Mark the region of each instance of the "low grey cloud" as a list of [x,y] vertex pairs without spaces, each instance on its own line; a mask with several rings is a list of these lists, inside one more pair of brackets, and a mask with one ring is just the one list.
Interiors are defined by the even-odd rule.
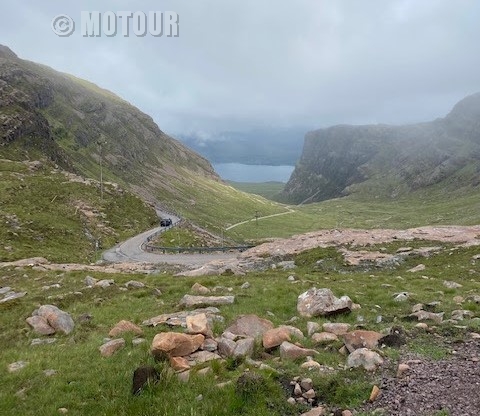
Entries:
[[[162,129],[173,134],[197,133],[207,138],[223,131],[246,130],[257,128],[302,126],[321,127],[339,123],[402,123],[429,120],[446,114],[455,102],[469,94],[480,91],[480,56],[477,45],[480,38],[480,2],[473,0],[301,0],[294,2],[272,0],[231,2],[222,0],[103,1],[100,8],[95,1],[68,2],[56,0],[45,2],[23,0],[2,5],[0,17],[0,42],[12,48],[20,57],[39,62],[89,80],[118,94],[152,116]],[[81,11],[176,11],[180,17],[180,36],[176,38],[144,36],[82,37],[79,31]],[[69,14],[77,23],[77,29],[71,37],[57,37],[51,28],[52,18],[60,14]]]

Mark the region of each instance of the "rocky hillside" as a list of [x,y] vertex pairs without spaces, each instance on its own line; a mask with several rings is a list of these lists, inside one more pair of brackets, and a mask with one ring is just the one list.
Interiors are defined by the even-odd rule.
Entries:
[[283,192],[281,198],[290,202],[315,202],[351,194],[362,195],[370,197],[393,198],[418,190],[430,188],[438,185],[450,189],[462,187],[476,187],[480,181],[480,93],[468,97],[458,103],[445,118],[426,123],[402,126],[376,125],[357,126],[341,125],[308,133],[305,138],[303,154]]
[[186,173],[218,179],[209,162],[161,131],[151,118],[117,96],[88,82],[53,70],[47,67],[19,59],[11,50],[4,46],[0,46],[0,152],[4,157],[24,159],[26,154],[34,154],[38,151],[64,167],[90,177],[98,177],[102,157],[105,177],[142,188],[146,195],[160,200],[160,190],[168,188],[169,176],[182,181]]
[[99,180],[102,169],[104,180],[120,184],[123,188],[132,191],[147,201],[157,203],[207,228],[218,231],[219,226],[251,218],[260,207],[265,215],[281,212],[282,208],[259,197],[240,192],[222,182],[208,161],[176,140],[161,131],[152,118],[114,94],[91,83],[54,70],[45,66],[20,59],[8,48],[0,45],[0,158],[17,161],[43,160],[84,177]]

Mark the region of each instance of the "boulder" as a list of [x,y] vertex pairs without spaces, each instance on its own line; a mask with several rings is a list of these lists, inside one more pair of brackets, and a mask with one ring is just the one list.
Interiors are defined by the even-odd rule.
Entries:
[[93,276],[88,276],[84,279],[84,283],[87,287],[91,287],[95,286],[98,281],[98,280],[92,277]]
[[326,332],[332,333],[338,336],[346,334],[350,329],[352,325],[345,323],[324,323],[323,326],[323,330]]
[[218,342],[211,338],[206,338],[200,348],[202,350],[213,352],[217,351],[218,347]]
[[155,358],[162,358],[165,356],[186,356],[198,350],[206,338],[202,334],[193,335],[171,332],[163,332],[156,335],[152,341],[151,350],[152,353]]
[[353,303],[347,295],[340,298],[336,298],[331,290],[326,288],[320,289],[312,288],[305,292],[298,297],[297,306],[297,310],[301,316],[309,318],[319,316],[327,316],[351,312],[353,305]]
[[288,329],[284,327],[279,327],[281,328],[276,328],[268,330],[263,334],[263,338],[262,343],[264,348],[268,350],[276,347],[280,345],[285,341],[291,341],[290,333]]
[[354,368],[361,367],[368,371],[372,371],[376,370],[378,366],[383,364],[383,360],[379,354],[366,348],[357,349],[350,354],[347,359],[347,368]]
[[289,359],[293,360],[306,357],[312,356],[319,353],[316,350],[303,348],[291,343],[285,340],[280,346],[280,357],[283,359]]
[[43,317],[36,315],[38,316],[32,316],[27,318],[26,321],[33,329],[37,334],[42,335],[51,335],[55,333],[56,332],[54,328],[49,325],[47,319]]
[[131,288],[137,289],[146,287],[145,286],[145,284],[141,282],[133,280],[131,280],[126,283],[125,282],[125,287],[130,289]]
[[100,352],[103,357],[109,357],[111,356],[116,352],[125,346],[125,340],[122,338],[118,338],[120,339],[115,339],[107,342],[101,346],[99,348]]
[[55,306],[51,305],[41,305],[36,314],[37,315],[45,318],[50,326],[55,329],[56,332],[62,332],[65,334],[69,334],[73,331],[74,327],[74,322],[72,318],[68,313],[61,310]]
[[211,292],[210,289],[198,283],[195,283],[191,288],[191,292],[197,295],[205,295],[210,293]]
[[193,307],[216,306],[224,305],[233,304],[235,300],[235,296],[201,296],[185,295],[180,301],[179,306],[188,308]]
[[255,339],[250,337],[246,337],[248,338],[241,339],[236,342],[236,344],[235,348],[233,352],[233,357],[250,357],[252,356],[254,351]]
[[107,288],[115,284],[114,280],[112,279],[105,279],[98,281],[95,283],[95,287]]
[[318,331],[321,327],[319,323],[310,321],[308,322],[307,323],[307,332],[308,336],[311,336]]
[[213,337],[213,333],[208,321],[206,313],[199,314],[186,317],[187,333],[192,334],[202,334],[209,337]]
[[169,361],[170,365],[174,371],[179,371],[179,372],[188,370],[191,368],[187,358],[183,357],[171,357],[173,356],[169,357]]
[[218,352],[224,357],[232,357],[234,353],[236,346],[236,342],[233,340],[223,337],[222,337],[217,340],[218,344]]
[[378,346],[378,342],[384,335],[380,333],[373,331],[360,330],[356,330],[348,333],[342,336],[344,343],[346,347],[350,353],[357,349],[362,348],[374,349]]
[[285,329],[289,332],[292,337],[299,339],[304,339],[305,337],[302,331],[299,329],[293,326],[289,325],[282,325],[278,327],[281,328]]
[[320,333],[316,333],[312,335],[312,341],[316,344],[326,344],[334,342],[339,340],[338,336],[332,333],[326,332],[322,332]]
[[266,331],[275,328],[272,322],[268,320],[264,319],[252,314],[253,315],[242,315],[236,318],[232,324],[225,331],[237,335],[251,337],[258,339],[261,339]]
[[109,337],[116,337],[121,334],[127,332],[132,332],[136,335],[140,335],[139,336],[143,335],[143,331],[140,327],[129,321],[123,320],[119,322],[110,330],[109,334]]
[[416,312],[409,315],[410,320],[411,319],[416,319],[419,321],[433,320],[435,323],[441,323],[443,320],[444,313],[437,313],[429,312],[422,310]]

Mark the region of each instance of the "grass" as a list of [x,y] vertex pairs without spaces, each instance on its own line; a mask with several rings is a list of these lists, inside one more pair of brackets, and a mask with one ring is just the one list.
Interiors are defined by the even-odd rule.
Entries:
[[65,175],[46,162],[37,171],[30,171],[24,163],[2,160],[0,164],[0,193],[2,197],[0,204],[0,242],[0,260],[6,261],[35,256],[45,257],[51,261],[62,262],[72,261],[87,262],[96,261],[99,249],[107,248],[156,224],[156,216],[154,210],[132,194],[105,183],[102,199],[98,182],[93,181],[89,184],[70,181]]
[[[317,260],[322,259],[337,265],[340,261],[337,252],[327,249],[306,252],[297,257],[296,282],[286,280],[292,271],[272,270],[261,273],[250,273],[246,276],[179,278],[165,272],[143,275],[40,271],[29,268],[2,270],[0,286],[10,286],[16,291],[28,291],[27,296],[12,303],[0,304],[1,345],[0,368],[4,369],[0,391],[0,414],[50,415],[65,407],[70,415],[229,415],[234,414],[257,415],[295,415],[304,410],[288,405],[280,382],[295,376],[310,376],[323,401],[331,408],[356,408],[367,399],[373,385],[378,383],[380,375],[342,369],[346,359],[336,352],[341,343],[331,348],[316,347],[309,338],[299,341],[305,346],[319,350],[318,361],[335,369],[333,374],[310,373],[299,368],[301,361],[278,361],[278,351],[264,362],[279,371],[278,375],[251,367],[249,372],[259,375],[261,382],[257,385],[254,381],[239,389],[236,381],[248,367],[245,363],[219,362],[211,365],[213,371],[204,377],[193,373],[188,383],[180,382],[164,363],[156,363],[149,352],[149,344],[157,332],[172,330],[166,327],[144,328],[146,342],[137,346],[132,345],[132,335],[125,335],[126,347],[109,358],[102,358],[97,350],[113,325],[124,318],[139,324],[144,320],[160,314],[178,310],[177,303],[196,281],[210,288],[220,285],[226,287],[218,293],[236,294],[236,303],[220,308],[225,322],[215,324],[215,334],[219,335],[238,314],[253,313],[270,320],[276,325],[284,324],[297,315],[296,302],[298,295],[313,286],[330,288],[338,296],[346,294],[363,307],[348,315],[309,319],[298,317],[294,324],[306,334],[307,321],[312,320],[321,324],[328,321],[355,324],[361,319],[365,328],[381,331],[396,323],[411,332],[415,323],[401,320],[415,303],[442,302],[438,308],[447,315],[460,307],[452,301],[455,295],[466,297],[480,291],[479,279],[480,265],[470,259],[479,252],[475,247],[454,249],[446,247],[441,253],[422,260],[428,280],[405,272],[419,260],[409,258],[396,269],[363,270],[344,266],[341,270],[330,269],[326,272],[318,269]],[[30,346],[31,340],[36,337],[24,321],[39,304],[56,304],[76,319],[76,328],[70,336],[59,335],[56,344]],[[162,373],[161,381],[137,397],[131,396],[131,380],[134,369],[141,365],[153,365]],[[441,344],[434,342],[436,336],[424,332],[409,340],[407,348],[428,359],[439,359],[448,356],[448,352]],[[107,289],[87,289],[82,282],[88,273],[97,279],[114,278],[116,285]],[[448,324],[438,326],[437,333],[448,339],[457,339],[467,334]],[[143,281],[147,286],[142,289],[120,290],[124,283],[132,279]],[[24,369],[14,373],[4,371],[9,363],[21,360],[29,363]],[[413,295],[407,302],[393,302],[393,293],[407,291]],[[445,289],[443,280],[455,280],[464,286],[455,290]],[[466,301],[462,307],[468,308],[478,317],[480,313],[479,305]],[[81,324],[77,318],[86,312],[94,316],[91,321]],[[384,352],[392,360],[400,360],[397,350]],[[48,378],[42,371],[53,368],[58,373]],[[257,345],[255,359],[261,359],[262,348]],[[216,384],[229,381],[233,382],[220,390]],[[43,289],[53,283],[60,283],[60,288]],[[252,286],[248,289],[239,288],[247,280]],[[156,287],[162,291],[160,298],[152,292]],[[473,329],[466,320],[461,324]],[[382,323],[376,322],[379,315],[383,317]]]
[[285,187],[285,183],[281,182],[273,182],[275,181],[259,183],[242,182],[228,181],[228,184],[237,189],[244,192],[249,193],[256,194],[261,196],[267,199],[272,199],[282,191]]

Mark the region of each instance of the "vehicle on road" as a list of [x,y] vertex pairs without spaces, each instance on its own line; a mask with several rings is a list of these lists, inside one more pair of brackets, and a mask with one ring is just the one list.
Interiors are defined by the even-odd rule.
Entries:
[[160,226],[163,227],[167,227],[172,226],[172,221],[169,217],[168,219],[161,219],[160,222]]

